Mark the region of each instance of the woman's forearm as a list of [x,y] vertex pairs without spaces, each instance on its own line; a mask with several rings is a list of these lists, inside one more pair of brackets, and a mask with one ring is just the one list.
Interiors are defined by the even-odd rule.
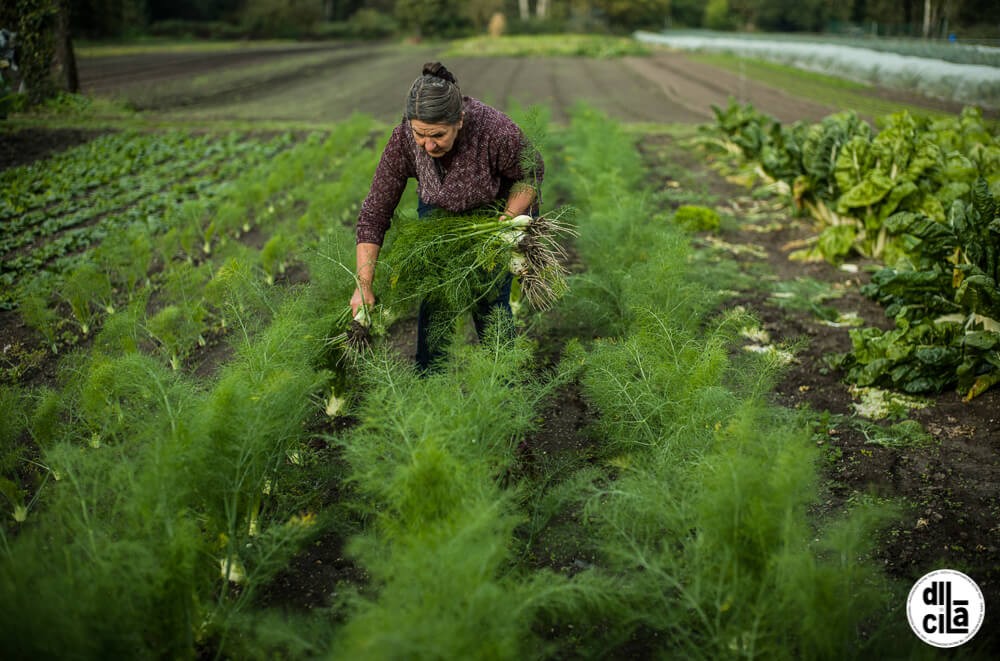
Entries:
[[370,290],[374,279],[375,267],[380,248],[379,244],[362,242],[357,244],[356,248],[357,268],[357,275],[359,288]]
[[351,299],[351,306],[352,314],[356,314],[360,307],[373,305],[375,301],[373,286],[375,267],[380,246],[374,243],[361,242],[357,244],[356,250],[357,262],[357,277],[358,285]]

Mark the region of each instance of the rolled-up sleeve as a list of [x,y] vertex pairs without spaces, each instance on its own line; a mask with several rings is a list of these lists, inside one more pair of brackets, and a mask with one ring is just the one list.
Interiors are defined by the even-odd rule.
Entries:
[[361,206],[356,227],[356,243],[372,243],[381,245],[391,223],[391,219],[406,187],[408,178],[415,175],[414,169],[407,158],[405,143],[406,130],[405,122],[395,128],[386,145],[376,169],[369,192]]

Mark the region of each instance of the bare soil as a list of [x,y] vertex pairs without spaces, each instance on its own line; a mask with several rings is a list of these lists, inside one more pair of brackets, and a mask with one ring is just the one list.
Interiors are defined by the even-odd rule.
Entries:
[[158,84],[173,80],[191,79],[207,72],[228,68],[257,66],[288,56],[316,52],[338,51],[348,47],[345,43],[319,43],[297,45],[286,47],[252,47],[228,51],[197,51],[93,57],[80,57],[78,63],[81,93],[95,95],[114,93],[135,85]]
[[13,167],[29,164],[70,148],[87,142],[108,131],[97,129],[76,129],[72,128],[58,129],[28,128],[22,130],[0,133],[0,171]]

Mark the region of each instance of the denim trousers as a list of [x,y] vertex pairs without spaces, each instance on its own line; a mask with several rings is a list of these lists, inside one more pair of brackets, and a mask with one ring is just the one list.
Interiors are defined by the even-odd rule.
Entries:
[[[439,320],[440,312],[431,302],[425,299],[420,302],[418,312],[416,362],[420,371],[425,373],[445,355],[447,347],[443,341],[432,342],[430,328]],[[482,341],[491,314],[498,309],[502,315],[511,316],[510,297],[512,278],[508,273],[495,296],[489,296],[477,302],[472,311],[473,320],[478,338]],[[417,210],[419,219],[424,219],[438,209],[420,199]]]

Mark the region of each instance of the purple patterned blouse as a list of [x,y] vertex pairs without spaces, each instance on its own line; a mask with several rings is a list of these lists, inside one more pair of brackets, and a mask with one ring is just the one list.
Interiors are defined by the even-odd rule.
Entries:
[[[394,130],[384,150],[374,175],[371,187],[359,213],[356,232],[357,242],[381,244],[410,177],[417,179],[419,196],[424,202],[448,211],[463,212],[507,198],[513,185],[527,179],[520,158],[528,141],[518,126],[503,113],[473,98],[465,96],[463,126],[450,151],[438,159],[433,158],[417,145],[407,119],[403,120]],[[537,191],[544,173],[542,157],[536,152],[536,164],[531,181],[524,181]]]

